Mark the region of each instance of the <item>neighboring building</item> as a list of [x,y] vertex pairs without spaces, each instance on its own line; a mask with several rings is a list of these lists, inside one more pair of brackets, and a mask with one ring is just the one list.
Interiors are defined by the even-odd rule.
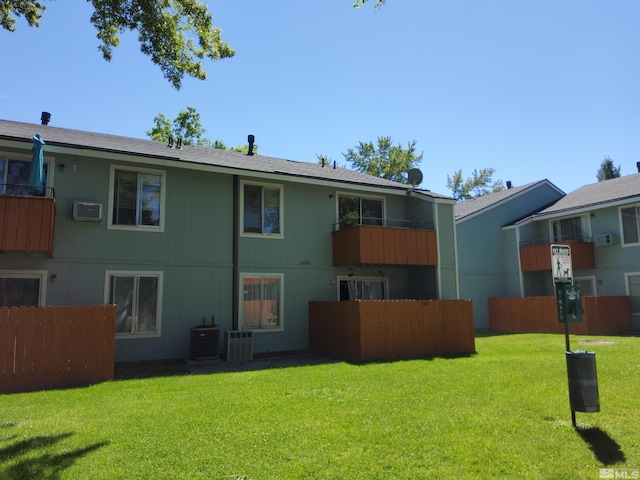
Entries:
[[488,297],[520,296],[519,270],[517,260],[517,245],[512,238],[513,234],[502,227],[531,214],[562,198],[563,192],[547,180],[543,180],[520,186],[511,186],[510,181],[507,189],[456,204],[455,210],[460,294],[460,298],[467,298],[473,300],[475,328],[480,329],[489,329]]
[[581,286],[583,295],[615,296],[630,295],[634,329],[640,329],[640,173],[583,186],[567,195],[546,180],[508,189],[456,205],[456,220],[460,293],[460,297],[473,299],[475,328],[489,328],[488,298],[495,297],[555,296],[551,264],[550,244],[559,243],[571,246],[574,283]]
[[[640,172],[584,186],[568,194],[550,206],[503,229],[515,237],[514,244],[518,245],[520,272],[520,295],[527,296],[554,295],[554,288],[550,260],[550,244],[555,243],[569,244],[571,248],[574,282],[582,287],[582,295],[614,296],[630,295],[633,329],[640,330]],[[511,261],[516,262],[516,256],[511,256]]]
[[[458,299],[454,213],[455,202],[449,197],[341,168],[201,147],[171,146],[152,141],[0,120],[0,301],[0,305],[68,305],[117,304],[116,361],[127,361],[189,357],[190,328],[214,318],[221,330],[252,330],[255,353],[303,350],[308,348],[308,301],[367,298],[380,299]],[[39,132],[44,140],[45,197],[27,186],[28,172],[32,154],[31,138]]]

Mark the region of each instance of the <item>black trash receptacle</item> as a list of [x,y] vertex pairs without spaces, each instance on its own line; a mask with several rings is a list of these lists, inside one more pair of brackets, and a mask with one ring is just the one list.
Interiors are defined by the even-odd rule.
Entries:
[[595,355],[595,352],[587,351],[566,351],[566,357],[568,380],[570,403],[572,411],[585,412],[600,412],[600,407]]

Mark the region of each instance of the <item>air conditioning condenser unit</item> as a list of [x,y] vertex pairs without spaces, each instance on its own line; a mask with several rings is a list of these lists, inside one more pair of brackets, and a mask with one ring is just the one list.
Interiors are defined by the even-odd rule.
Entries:
[[253,360],[253,332],[249,331],[225,331],[224,347],[225,361],[230,362],[249,361]]

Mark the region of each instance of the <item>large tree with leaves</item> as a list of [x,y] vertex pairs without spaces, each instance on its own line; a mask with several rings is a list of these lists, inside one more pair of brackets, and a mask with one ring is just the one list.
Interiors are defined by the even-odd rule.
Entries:
[[471,177],[464,180],[462,176],[462,170],[456,171],[452,177],[447,176],[447,188],[452,191],[452,196],[458,201],[463,201],[485,195],[489,193],[497,192],[505,189],[502,180],[492,180],[496,169],[490,168],[481,168],[483,169],[473,171]]
[[[163,113],[160,113],[154,117],[154,127],[144,133],[153,140],[163,142],[169,142],[171,139],[177,145],[178,138],[183,145],[193,145],[204,146],[209,148],[226,149],[243,153],[247,153],[249,148],[248,144],[228,148],[224,142],[218,139],[212,140],[203,136],[206,131],[201,122],[201,118],[200,114],[194,106],[187,106],[186,109],[179,112],[175,119],[171,120]],[[254,155],[258,155],[258,146],[254,143],[253,152]]]
[[355,149],[350,149],[343,155],[347,161],[351,163],[351,167],[355,170],[385,179],[402,183],[408,183],[407,172],[413,168],[422,160],[423,154],[416,154],[416,140],[409,141],[406,149],[399,144],[394,146],[390,137],[378,137],[376,146],[372,141],[366,142],[359,142]]
[[598,182],[614,178],[620,177],[621,173],[620,174],[621,166],[615,167],[612,159],[608,157],[605,157],[601,164],[596,177]]
[[[164,75],[176,89],[180,89],[185,75],[204,80],[206,75],[202,62],[205,58],[213,61],[234,56],[235,51],[221,39],[221,30],[212,23],[213,17],[205,3],[201,3],[196,0],[90,0],[94,8],[91,21],[97,30],[97,36],[101,43],[98,47],[106,61],[111,61],[113,54],[113,49],[120,44],[120,35],[127,31],[137,31],[141,51],[151,57],[152,62],[159,66]],[[30,27],[37,27],[45,10],[44,4],[35,0],[0,0],[0,27],[14,32],[16,17],[24,17]]]

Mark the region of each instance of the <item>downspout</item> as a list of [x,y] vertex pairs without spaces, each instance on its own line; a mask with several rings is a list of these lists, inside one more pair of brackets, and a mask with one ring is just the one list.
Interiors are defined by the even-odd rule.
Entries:
[[237,175],[233,175],[233,200],[232,253],[232,330],[238,330],[239,326],[239,270],[238,263],[239,249],[238,245],[239,241],[239,179]]
[[521,267],[520,248],[520,226],[516,226],[516,245],[517,259],[518,271],[520,287],[520,296],[523,297],[525,296],[523,272]]

